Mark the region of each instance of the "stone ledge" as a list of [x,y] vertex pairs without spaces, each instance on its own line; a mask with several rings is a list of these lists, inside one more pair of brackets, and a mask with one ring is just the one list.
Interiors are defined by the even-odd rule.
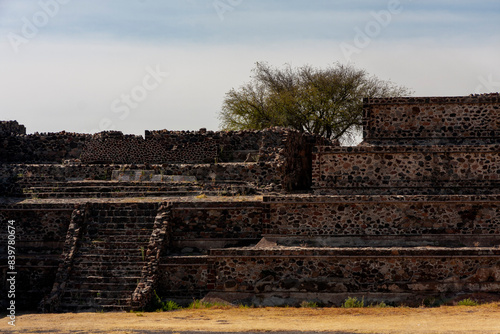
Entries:
[[409,248],[399,247],[385,248],[381,247],[345,248],[314,248],[296,247],[277,246],[270,248],[257,248],[253,247],[218,249],[211,249],[209,253],[209,258],[223,258],[246,257],[258,258],[263,257],[290,258],[326,257],[330,258],[345,257],[369,258],[392,257],[423,257],[427,258],[432,257],[455,258],[468,257],[489,257],[500,258],[500,247],[468,247],[458,248],[436,247],[419,247]]
[[263,202],[271,204],[276,203],[282,204],[289,203],[298,204],[302,203],[306,204],[325,203],[357,203],[364,202],[373,203],[408,202],[422,202],[426,203],[431,202],[458,203],[470,202],[471,203],[483,203],[500,202],[500,194],[496,194],[492,195],[299,195],[277,196],[263,196]]
[[474,104],[481,103],[500,103],[500,97],[499,93],[494,93],[492,94],[486,94],[466,96],[446,96],[424,97],[409,97],[387,98],[364,98],[363,101],[364,105],[388,105],[411,104],[419,105],[424,104],[466,104],[470,103]]
[[395,145],[373,146],[333,147],[335,146],[319,146],[315,147],[314,152],[317,154],[321,154],[325,155],[330,154],[369,154],[392,153],[458,153],[480,153],[493,152],[500,153],[500,145],[496,144],[489,145],[461,145],[457,146],[443,145],[421,145],[417,146],[411,145]]

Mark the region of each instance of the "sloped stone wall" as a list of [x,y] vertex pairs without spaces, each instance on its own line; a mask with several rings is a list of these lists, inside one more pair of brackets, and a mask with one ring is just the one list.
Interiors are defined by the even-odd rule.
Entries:
[[336,248],[278,248],[271,249],[239,248],[241,249],[211,250],[209,260],[214,288],[214,292],[220,292],[222,296],[239,293],[240,300],[246,294],[254,304],[268,303],[275,297],[272,303],[297,304],[304,300],[311,300],[339,306],[342,301],[349,296],[364,296],[367,302],[387,302],[397,294],[396,300],[411,306],[420,306],[426,297],[439,295],[453,298],[462,294],[478,292],[495,294],[500,288],[500,249],[463,249],[388,248],[384,249]]
[[7,275],[8,270],[7,265],[7,224],[8,220],[14,220],[16,243],[16,307],[20,310],[35,310],[41,299],[50,292],[55,279],[56,272],[60,262],[60,255],[63,249],[67,230],[70,222],[73,205],[55,204],[34,205],[24,204],[0,205],[0,208],[0,259],[0,275],[1,279],[0,290],[1,296],[0,301],[1,307],[5,306],[8,288]]
[[313,188],[317,193],[342,194],[362,193],[397,194],[427,193],[431,194],[492,193],[499,193],[500,171],[500,145],[483,145],[481,146],[384,146],[372,147],[368,146],[350,147],[318,147],[315,152],[313,160]]
[[[362,235],[381,236],[397,235],[401,236],[414,235],[477,236],[479,241],[482,236],[500,236],[500,195],[470,196],[461,195],[453,196],[427,196],[423,195],[405,196],[358,196],[290,196],[284,197],[272,196],[263,198],[267,215],[264,225],[264,233],[278,236],[358,236]],[[500,245],[500,238],[497,243],[489,246]]]
[[228,245],[247,245],[250,243],[255,243],[262,237],[262,202],[258,201],[253,201],[238,202],[232,201],[230,202],[179,202],[172,208],[171,237],[172,244],[165,249],[165,253],[178,252],[187,247],[199,252],[206,254],[208,249],[215,247],[224,247]]
[[161,262],[159,266],[157,292],[158,296],[168,296],[168,298],[182,302],[189,303],[196,299],[202,299],[212,287],[208,285],[209,279],[209,274],[207,256],[174,256],[172,257],[162,257]]
[[396,98],[368,98],[364,100],[363,131],[364,142],[368,144],[384,145],[420,143],[427,141],[435,144],[458,143],[470,143],[474,144],[489,143],[498,143],[500,139],[500,121],[498,115],[500,111],[500,98],[499,93],[460,97],[418,97]]

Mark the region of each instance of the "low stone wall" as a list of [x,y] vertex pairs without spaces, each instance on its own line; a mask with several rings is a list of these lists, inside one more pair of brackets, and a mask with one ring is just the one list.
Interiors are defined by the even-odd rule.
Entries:
[[26,129],[24,125],[20,125],[17,121],[0,121],[0,136],[22,135],[26,135]]
[[203,137],[195,137],[191,138],[187,134],[184,141],[180,140],[176,143],[171,143],[167,142],[161,137],[154,137],[145,140],[142,136],[124,135],[120,132],[111,132],[96,135],[86,144],[81,155],[80,160],[85,163],[111,163],[124,164],[137,163],[141,164],[146,163],[204,163],[217,161],[219,149],[219,145],[214,139],[207,136]]
[[364,296],[366,302],[388,302],[397,294],[398,302],[416,306],[421,305],[425,298],[453,298],[459,295],[475,292],[497,294],[500,288],[500,249],[464,248],[460,249],[428,248],[345,249],[335,248],[289,248],[283,247],[272,249],[219,249],[211,250],[209,259],[210,273],[215,287],[214,292],[229,299],[243,299],[247,296],[254,304],[298,304],[303,300],[339,305],[348,296]]
[[[271,196],[264,197],[265,210],[266,214],[263,233],[267,235],[282,236],[376,236],[435,235],[450,236],[454,235],[458,237],[469,236],[473,239],[477,237],[477,242],[482,242],[481,236],[500,236],[500,195],[470,196],[463,195],[447,196],[434,196],[416,195],[412,196],[290,196],[283,197]],[[487,246],[499,245],[500,241],[496,242]]]
[[[40,256],[44,253],[43,249],[49,250],[54,249],[59,255],[65,240],[67,229],[70,221],[73,205],[69,204],[41,204],[37,205],[33,204],[13,204],[9,205],[0,205],[0,220],[2,224],[2,228],[0,231],[0,240],[7,240],[7,220],[15,220],[16,239],[17,249],[22,252],[28,253],[37,251]],[[4,242],[0,247],[5,247]]]
[[114,171],[121,170],[127,171],[140,170],[152,171],[157,174],[195,177],[199,183],[215,183],[219,181],[234,181],[247,184],[254,187],[258,191],[282,191],[285,176],[283,164],[275,161],[262,162],[237,163],[199,164],[177,164],[143,165],[89,164],[69,164],[65,165],[59,164],[0,164],[0,194],[15,196],[21,194],[21,188],[38,184],[56,181],[89,180],[111,180]]
[[208,265],[206,256],[176,256],[174,257],[162,257],[158,270],[158,277],[156,291],[159,296],[166,297],[170,300],[174,300],[186,305],[196,299],[201,299],[208,293]]
[[64,160],[80,158],[83,148],[90,139],[92,135],[75,133],[67,133],[63,131],[58,133],[48,133],[24,135],[8,135],[0,136],[0,163],[62,163]]
[[40,184],[49,183],[55,181],[60,181],[83,180],[87,179],[92,180],[110,180],[113,171],[122,167],[118,165],[104,164],[92,164],[88,165],[80,164],[72,164],[68,165],[58,164],[0,164],[0,195],[5,196],[18,196],[22,194],[22,188]]
[[224,146],[224,149],[228,149],[228,153],[235,150],[259,150],[262,137],[264,131],[254,131],[250,130],[240,131],[223,131],[219,132],[209,131],[202,129],[199,131],[173,131],[165,130],[145,131],[145,140],[154,140],[162,143],[163,146],[170,147],[176,146],[181,147],[186,144],[203,142],[208,140]]
[[7,224],[8,220],[14,220],[16,243],[16,309],[23,310],[34,310],[42,298],[51,291],[60,261],[60,256],[62,252],[67,231],[70,221],[73,205],[56,204],[33,205],[29,204],[15,205],[0,205],[0,208],[0,250],[0,274],[1,280],[0,293],[3,297],[0,301],[1,307],[7,307],[5,297],[8,291],[7,272],[9,272],[7,265]]
[[[263,137],[275,138],[272,146],[286,143],[286,139],[293,130],[281,128],[274,128],[261,131],[226,131],[216,132],[203,130],[197,131],[170,131],[166,130],[152,131],[146,131],[145,136],[127,135],[119,131],[107,131],[95,134],[68,133],[63,131],[56,133],[37,133],[26,135],[24,126],[20,125],[15,121],[1,121],[0,126],[0,163],[61,163],[65,160],[72,160],[79,159],[85,163],[119,163],[123,164],[138,163],[209,163],[239,161],[240,155],[246,152],[260,152]],[[270,149],[278,151],[284,147],[267,147],[264,151]]]
[[499,193],[500,171],[500,145],[485,145],[481,146],[393,146],[371,147],[318,147],[313,158],[313,189],[318,193],[338,194],[373,193],[387,194],[438,193],[472,194],[479,193]]
[[261,238],[262,232],[262,202],[233,202],[190,202],[186,203],[180,202],[175,204],[172,209],[171,234],[172,245],[165,252],[197,252],[206,253],[210,248],[242,245],[247,246],[251,243],[255,243]]
[[[53,255],[35,256],[31,254],[29,256],[25,254],[16,256],[16,311],[36,311],[38,304],[51,290],[55,280],[58,267],[60,263],[60,259],[58,255]],[[2,296],[0,299],[0,307],[5,310],[8,306],[8,299],[7,299],[9,288],[7,280],[11,275],[6,275],[9,271],[6,264],[8,259],[0,257],[0,261],[5,264],[0,265],[0,278],[2,282],[0,285],[0,292]]]
[[28,182],[36,177],[37,181],[52,180],[61,181],[75,179],[96,179],[107,180],[111,179],[111,171],[118,169],[150,169],[169,175],[196,176],[199,181],[230,180],[246,182],[272,190],[301,190],[310,188],[312,177],[311,159],[313,147],[319,143],[323,145],[339,145],[326,139],[284,128],[273,128],[260,131],[218,132],[205,131],[193,132],[158,131],[146,132],[146,140],[140,136],[126,135],[116,131],[104,132],[92,135],[64,133],[35,134],[31,135],[5,134],[0,141],[0,190],[6,194],[14,194],[20,190],[15,188],[16,179],[22,179]]
[[417,143],[422,140],[446,143],[462,142],[466,139],[476,143],[498,142],[500,137],[500,124],[497,119],[500,111],[500,95],[497,93],[462,97],[417,97],[395,98],[369,98],[364,100],[363,133],[365,142],[379,145],[399,143],[408,144],[412,142]]

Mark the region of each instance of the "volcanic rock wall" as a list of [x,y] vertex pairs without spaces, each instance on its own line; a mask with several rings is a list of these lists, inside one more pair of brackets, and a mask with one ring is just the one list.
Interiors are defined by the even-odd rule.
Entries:
[[232,299],[253,303],[259,305],[277,305],[298,304],[304,300],[328,300],[327,304],[340,305],[347,296],[363,298],[367,304],[383,301],[387,303],[395,302],[418,307],[425,300],[435,297],[438,292],[443,296],[452,296],[479,291],[495,294],[500,288],[500,249],[442,249],[436,250],[421,248],[364,249],[356,248],[315,248],[293,247],[295,248],[271,249],[244,248],[225,250],[211,250],[209,264],[212,271],[210,275],[216,291],[225,291],[225,296],[232,296]]
[[363,135],[365,144],[382,145],[401,144],[405,145],[426,142],[433,144],[459,144],[498,143],[500,139],[500,120],[498,116],[500,112],[499,106],[500,100],[499,93],[492,94],[474,95],[462,97],[369,98],[364,100]]
[[428,146],[420,145],[418,146],[370,146],[348,147],[320,147],[316,148],[313,164],[313,187],[317,193],[340,194],[354,194],[358,193],[375,194],[455,194],[498,193],[500,188],[500,145]]

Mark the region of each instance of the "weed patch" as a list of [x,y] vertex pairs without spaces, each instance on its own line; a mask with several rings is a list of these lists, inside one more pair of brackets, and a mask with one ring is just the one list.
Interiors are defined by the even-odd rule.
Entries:
[[469,298],[465,299],[464,299],[458,302],[457,305],[462,306],[477,306],[480,304],[477,301]]
[[352,298],[353,297],[348,297],[341,306],[343,308],[363,308],[364,306],[364,298],[361,299],[363,300],[358,300],[356,297]]

